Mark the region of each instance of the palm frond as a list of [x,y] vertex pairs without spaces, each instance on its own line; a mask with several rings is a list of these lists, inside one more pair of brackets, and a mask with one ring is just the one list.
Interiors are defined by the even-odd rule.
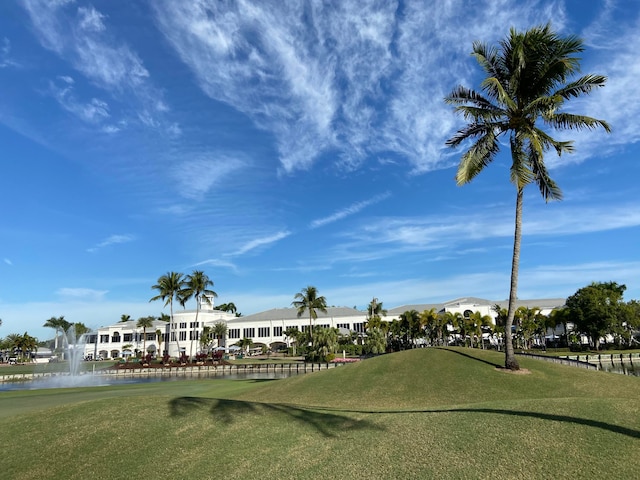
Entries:
[[477,92],[475,90],[469,89],[463,86],[457,86],[444,100],[447,104],[457,105],[472,104],[482,108],[495,108],[491,101],[487,99]]
[[499,150],[499,146],[496,135],[492,131],[488,131],[463,155],[456,174],[456,182],[459,186],[469,182],[476,176],[492,161]]
[[529,167],[529,163],[524,148],[524,141],[516,135],[512,135],[510,139],[512,160],[512,164],[510,170],[510,180],[518,189],[522,188],[533,181],[533,175]]
[[589,94],[594,88],[602,87],[606,84],[607,76],[589,74],[581,77],[578,79],[569,83],[556,91],[554,95],[559,95],[566,99],[573,97],[576,98],[583,94]]
[[607,133],[611,132],[611,128],[606,121],[593,118],[588,116],[565,113],[558,113],[545,120],[545,122],[554,127],[560,129],[583,130],[583,129],[594,130],[599,127],[602,127]]
[[537,128],[534,128],[531,133],[532,136],[536,136],[540,142],[543,146],[543,150],[545,151],[551,148],[555,149],[559,157],[564,153],[573,153],[574,150],[572,141],[558,141],[552,138],[552,137],[542,130]]
[[533,174],[535,183],[538,185],[541,194],[546,202],[550,200],[561,200],[563,196],[561,190],[555,182],[551,179],[545,166],[543,157],[538,150],[534,148],[532,143],[530,143],[528,154],[530,167]]
[[464,141],[471,138],[475,138],[479,136],[485,136],[489,134],[496,135],[495,130],[498,130],[498,135],[501,130],[497,125],[482,123],[472,123],[461,129],[452,137],[444,143],[449,147],[455,147],[459,145]]

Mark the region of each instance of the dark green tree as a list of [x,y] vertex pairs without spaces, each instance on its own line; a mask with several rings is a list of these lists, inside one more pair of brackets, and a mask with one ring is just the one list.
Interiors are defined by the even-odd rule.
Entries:
[[579,70],[579,53],[584,50],[583,41],[575,36],[560,37],[548,25],[531,28],[523,33],[511,28],[509,35],[496,47],[477,42],[473,44],[473,55],[486,75],[481,84],[481,93],[458,85],[444,101],[455,106],[456,112],[463,116],[467,124],[445,143],[451,147],[457,147],[471,139],[471,145],[462,156],[456,176],[457,185],[463,185],[469,182],[495,159],[500,149],[500,138],[508,135],[512,160],[510,178],[516,190],[515,226],[508,311],[505,328],[505,368],[519,369],[513,350],[511,326],[515,315],[521,240],[523,195],[525,186],[535,182],[545,201],[562,199],[561,190],[550,177],[544,162],[544,154],[552,148],[559,155],[573,152],[572,141],[557,141],[549,135],[548,130],[604,128],[607,132],[611,130],[605,121],[565,112],[563,108],[566,101],[584,94],[604,85],[607,78],[599,75],[586,75],[570,80]]
[[567,299],[566,306],[568,320],[574,323],[576,331],[589,337],[596,350],[600,349],[600,338],[615,331],[622,323],[625,313],[625,305],[623,301],[623,296],[626,286],[620,285],[615,282],[595,282],[580,289]]

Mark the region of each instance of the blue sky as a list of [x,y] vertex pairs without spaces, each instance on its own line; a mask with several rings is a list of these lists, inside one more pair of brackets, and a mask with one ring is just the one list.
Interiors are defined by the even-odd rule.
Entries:
[[639,142],[640,12],[637,1],[447,1],[291,2],[198,0],[118,2],[103,0],[0,1],[0,138],[3,172],[0,178],[0,335],[25,332],[46,339],[53,333],[41,325],[53,315],[95,327],[119,321],[120,315],[159,315],[162,303],[149,303],[156,278],[169,271],[188,273],[201,268],[214,280],[219,302],[233,302],[244,315],[289,305],[301,288],[313,284],[331,305],[365,307],[374,295],[388,308],[405,304],[442,301],[466,295],[502,300],[508,297],[515,191],[508,179],[509,159],[507,144],[495,162],[469,185],[457,188],[453,177],[461,151],[448,150],[443,143],[462,123],[441,99],[458,84],[478,88],[481,72],[469,54],[474,40],[496,43],[512,26],[521,29],[551,21],[555,30],[584,38],[583,72],[608,75],[607,87],[569,104],[568,110],[608,120],[614,132],[557,132],[558,138],[575,139],[576,153],[560,159],[550,153],[546,161],[566,198],[546,205],[534,187],[526,192],[519,298],[565,297],[593,281],[616,281],[627,285],[626,299],[640,298],[640,257]]

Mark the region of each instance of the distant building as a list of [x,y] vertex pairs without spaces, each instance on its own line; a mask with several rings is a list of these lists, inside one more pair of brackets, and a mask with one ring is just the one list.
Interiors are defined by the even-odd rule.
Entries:
[[[172,357],[183,355],[192,356],[200,352],[202,332],[206,326],[212,327],[218,322],[224,322],[228,329],[226,338],[220,339],[220,344],[214,341],[214,346],[227,349],[243,338],[250,338],[256,347],[263,346],[271,350],[289,346],[292,340],[283,335],[288,328],[295,328],[303,332],[309,329],[309,316],[307,311],[299,317],[295,308],[279,308],[237,318],[234,314],[213,309],[212,305],[202,303],[196,322],[196,310],[179,310],[174,312],[172,323],[156,320],[146,333],[146,351],[155,356],[161,356],[165,350]],[[137,321],[128,321],[102,327],[88,336],[85,348],[85,356],[108,359],[132,356],[144,351],[145,343],[143,330],[136,326]],[[438,312],[458,312],[465,316],[477,311],[494,319],[496,315],[492,308],[496,304],[506,309],[508,301],[493,301],[472,297],[454,299],[445,303],[403,305],[389,310],[384,320],[390,322],[406,311],[413,310],[420,312],[434,308]],[[316,311],[317,319],[312,322],[314,326],[337,328],[344,332],[364,333],[367,320],[367,312],[347,307],[327,307],[327,313]],[[518,300],[517,306],[539,307],[544,315],[552,310],[564,306],[565,299]]]

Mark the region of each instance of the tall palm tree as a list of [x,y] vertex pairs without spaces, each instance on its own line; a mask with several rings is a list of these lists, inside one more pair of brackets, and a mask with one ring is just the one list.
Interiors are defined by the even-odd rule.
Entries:
[[296,343],[300,342],[301,333],[297,327],[288,327],[284,332],[284,336],[287,337],[287,348],[288,346],[289,340],[293,340],[294,343],[291,344],[293,356],[297,355],[296,354]]
[[[169,272],[168,273],[158,278],[157,284],[152,286],[151,288],[158,291],[158,295],[151,298],[150,301],[162,300],[165,301],[164,306],[170,305],[170,329],[169,327],[170,336],[173,326],[173,303],[174,299],[183,304],[180,291],[181,292],[184,284],[183,273]],[[176,334],[176,343],[179,357],[180,355],[179,337]],[[168,346],[170,338],[164,343]]]
[[158,344],[157,357],[158,358],[162,357],[163,356],[162,345],[162,338],[163,332],[160,328],[155,331],[156,340]]
[[64,333],[69,329],[72,324],[64,319],[64,315],[59,317],[52,317],[45,322],[43,326],[47,328],[53,328],[55,331],[54,347],[54,351],[57,351],[59,346],[58,343],[58,339],[60,332]]
[[[194,298],[196,302],[196,311],[195,322],[197,326],[201,300],[211,306],[211,298],[217,297],[217,293],[209,288],[213,286],[214,282],[202,271],[194,270],[191,274],[187,275],[184,281],[183,287],[180,293],[181,303],[184,305],[189,299]],[[190,343],[190,356],[192,356],[193,340]]]
[[318,296],[317,288],[313,286],[308,286],[295,295],[292,304],[297,310],[297,316],[301,317],[307,309],[309,313],[309,333],[310,343],[313,344],[313,320],[317,319],[316,309],[327,314],[327,308],[325,296]]
[[374,328],[380,328],[382,323],[381,316],[386,316],[388,312],[383,307],[383,303],[374,297],[367,307],[367,321],[364,327],[368,330]]
[[213,332],[211,326],[204,326],[202,332],[200,339],[200,352],[207,352],[209,351],[214,337]]
[[143,358],[147,354],[146,345],[146,339],[147,335],[146,332],[147,328],[152,327],[155,319],[153,316],[148,316],[139,318],[136,324],[136,328],[143,328]]
[[565,101],[591,92],[594,88],[604,86],[606,77],[598,75],[586,75],[574,80],[570,80],[579,70],[578,54],[584,50],[582,40],[574,36],[560,37],[547,24],[522,32],[511,29],[510,34],[495,48],[479,42],[473,43],[473,54],[486,75],[481,85],[481,93],[462,86],[456,87],[445,100],[469,123],[445,143],[454,148],[471,139],[473,143],[462,156],[456,176],[457,185],[463,185],[469,182],[496,158],[500,148],[499,140],[502,135],[509,135],[512,164],[510,178],[516,189],[515,227],[508,312],[505,329],[505,368],[519,370],[513,349],[511,328],[516,308],[517,288],[521,240],[523,192],[528,183],[536,183],[545,201],[562,199],[561,190],[550,177],[544,162],[545,151],[554,148],[558,155],[573,152],[573,142],[555,140],[543,129],[595,129],[602,126],[608,133],[611,129],[605,121],[561,111]]
[[122,323],[127,322],[131,320],[131,316],[127,314],[122,314],[120,318],[120,322]]
[[[479,311],[475,311],[469,315],[470,328],[470,332],[478,338],[481,345],[484,350],[484,339],[483,334],[485,328],[490,327],[492,319],[489,315],[484,315]],[[472,339],[473,342],[473,336]]]
[[220,347],[222,342],[221,343],[221,339],[225,339],[228,332],[228,328],[225,322],[220,321],[215,323],[213,327],[212,332],[215,336],[217,340],[217,346]]

